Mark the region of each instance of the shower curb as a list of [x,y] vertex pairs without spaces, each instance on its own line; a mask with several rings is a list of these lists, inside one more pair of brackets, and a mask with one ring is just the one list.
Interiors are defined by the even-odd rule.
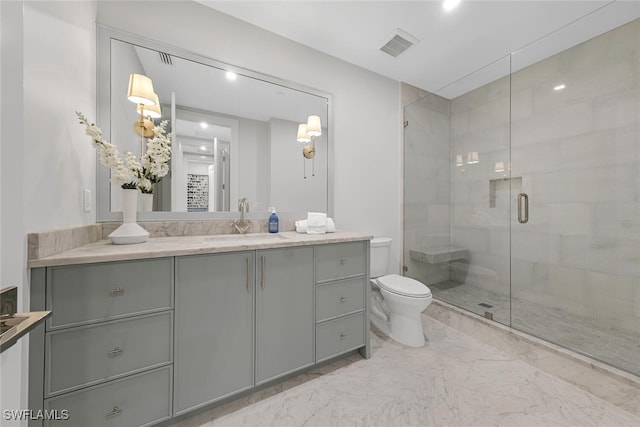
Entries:
[[438,321],[499,350],[522,361],[576,386],[636,416],[640,416],[640,377],[634,375],[572,351],[490,320],[434,298],[433,303],[422,313],[427,317]]

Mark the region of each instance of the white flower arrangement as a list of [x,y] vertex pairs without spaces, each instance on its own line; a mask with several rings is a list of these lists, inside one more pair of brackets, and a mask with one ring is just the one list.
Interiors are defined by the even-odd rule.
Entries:
[[154,128],[154,136],[147,141],[146,152],[141,161],[142,171],[140,177],[138,186],[143,193],[152,193],[153,189],[153,184],[160,182],[162,178],[168,174],[169,170],[168,164],[171,154],[171,136],[166,134],[166,129],[167,121],[163,120],[159,125]]
[[142,167],[135,157],[131,152],[126,152],[124,162],[120,157],[117,147],[102,138],[102,132],[94,123],[90,123],[82,113],[75,111],[81,124],[85,125],[86,134],[91,137],[93,145],[98,149],[100,162],[104,166],[112,170],[111,182],[120,186],[124,189],[136,189],[138,186],[139,176],[141,175]]
[[102,138],[102,132],[94,123],[90,123],[82,113],[76,112],[81,124],[85,125],[87,135],[91,137],[93,145],[98,149],[101,164],[112,170],[111,182],[125,189],[134,189],[138,188],[144,193],[153,193],[153,185],[159,181],[170,172],[168,164],[171,153],[171,136],[166,134],[167,120],[162,121],[160,125],[154,128],[154,136],[147,141],[147,150],[140,163],[131,152],[125,152],[125,161],[121,159],[117,147]]

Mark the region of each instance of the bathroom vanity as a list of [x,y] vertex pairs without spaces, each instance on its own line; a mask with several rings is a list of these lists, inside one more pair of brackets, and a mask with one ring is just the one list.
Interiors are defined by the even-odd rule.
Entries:
[[152,425],[222,401],[357,350],[369,358],[369,235],[346,232],[316,235],[287,232],[274,235],[156,237],[138,245],[113,245],[103,240],[44,258],[31,259],[31,310],[52,310],[52,316],[30,334],[29,409],[43,409],[59,419],[31,421],[31,425],[93,426],[98,425]]

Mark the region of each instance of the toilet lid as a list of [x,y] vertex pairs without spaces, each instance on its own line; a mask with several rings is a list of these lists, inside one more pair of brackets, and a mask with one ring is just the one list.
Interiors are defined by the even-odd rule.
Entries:
[[401,295],[412,297],[419,297],[423,298],[432,296],[431,295],[430,289],[425,285],[418,281],[408,277],[393,274],[380,277],[376,279],[379,286],[387,291]]

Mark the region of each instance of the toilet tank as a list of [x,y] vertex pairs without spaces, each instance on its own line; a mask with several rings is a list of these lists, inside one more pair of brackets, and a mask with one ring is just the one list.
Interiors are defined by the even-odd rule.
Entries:
[[382,237],[372,238],[370,242],[370,277],[374,278],[383,276],[387,274],[390,254],[390,247],[392,242],[392,238]]

